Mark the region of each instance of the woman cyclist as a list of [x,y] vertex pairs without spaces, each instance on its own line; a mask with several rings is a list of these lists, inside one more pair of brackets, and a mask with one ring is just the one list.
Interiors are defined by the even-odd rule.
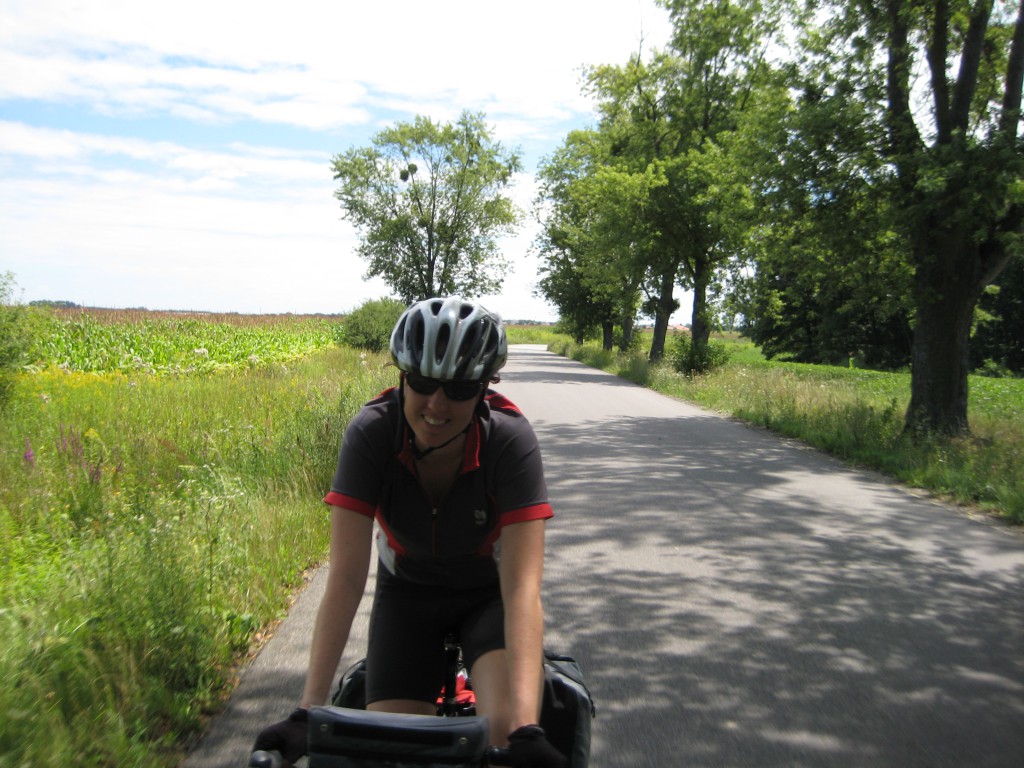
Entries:
[[253,749],[278,750],[292,764],[306,752],[307,709],[326,700],[363,592],[370,562],[373,524],[376,519],[378,555],[376,588],[369,626],[366,686],[367,710],[434,715],[444,669],[443,638],[456,633],[473,682],[478,713],[490,717],[492,744],[509,747],[512,763],[519,768],[561,768],[566,763],[538,726],[543,679],[543,614],[541,598],[545,522],[553,513],[548,502],[539,448],[532,428],[514,404],[487,386],[507,360],[507,343],[501,319],[478,304],[456,298],[435,298],[415,303],[403,313],[392,332],[389,350],[400,372],[399,383],[363,407],[346,429],[331,491],[324,499],[331,509],[330,575],[315,623],[305,688],[299,708],[287,719],[262,730]]

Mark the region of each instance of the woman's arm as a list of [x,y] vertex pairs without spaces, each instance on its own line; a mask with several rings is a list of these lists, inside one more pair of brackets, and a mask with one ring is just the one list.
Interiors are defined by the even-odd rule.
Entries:
[[543,673],[542,668],[544,621],[541,593],[544,553],[545,520],[539,519],[507,525],[501,535],[500,577],[505,619],[505,633],[510,695],[510,731],[529,724],[536,724],[539,720]]
[[310,652],[310,661],[301,706],[306,708],[324,704],[329,694],[331,685],[350,633],[352,623],[364,591],[370,562],[373,521],[370,517],[336,506],[331,506],[330,563],[327,585],[316,616]]

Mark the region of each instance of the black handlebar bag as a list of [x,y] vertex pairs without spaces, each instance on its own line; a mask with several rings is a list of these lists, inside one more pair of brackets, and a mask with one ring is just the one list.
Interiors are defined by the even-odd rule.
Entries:
[[486,717],[445,718],[434,716],[385,713],[334,707],[314,707],[309,712],[309,768],[379,768],[382,764],[392,768],[467,768],[479,766],[489,741],[489,724]]

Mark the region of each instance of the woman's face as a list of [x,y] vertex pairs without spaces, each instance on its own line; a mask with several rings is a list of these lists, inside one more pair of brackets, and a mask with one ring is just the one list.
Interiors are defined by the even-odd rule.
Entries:
[[452,440],[467,428],[479,401],[478,396],[462,401],[451,400],[446,394],[442,386],[429,395],[419,394],[409,385],[408,381],[404,381],[404,414],[407,422],[415,434],[417,446],[420,450],[439,447]]

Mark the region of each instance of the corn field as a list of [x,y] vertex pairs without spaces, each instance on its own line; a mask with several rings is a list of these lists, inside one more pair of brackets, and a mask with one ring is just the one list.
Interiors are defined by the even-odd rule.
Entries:
[[314,315],[246,315],[107,310],[61,310],[42,314],[35,319],[34,345],[30,353],[29,371],[57,368],[66,371],[97,373],[117,371],[156,374],[195,374],[289,362],[330,346],[340,339],[340,318]]

